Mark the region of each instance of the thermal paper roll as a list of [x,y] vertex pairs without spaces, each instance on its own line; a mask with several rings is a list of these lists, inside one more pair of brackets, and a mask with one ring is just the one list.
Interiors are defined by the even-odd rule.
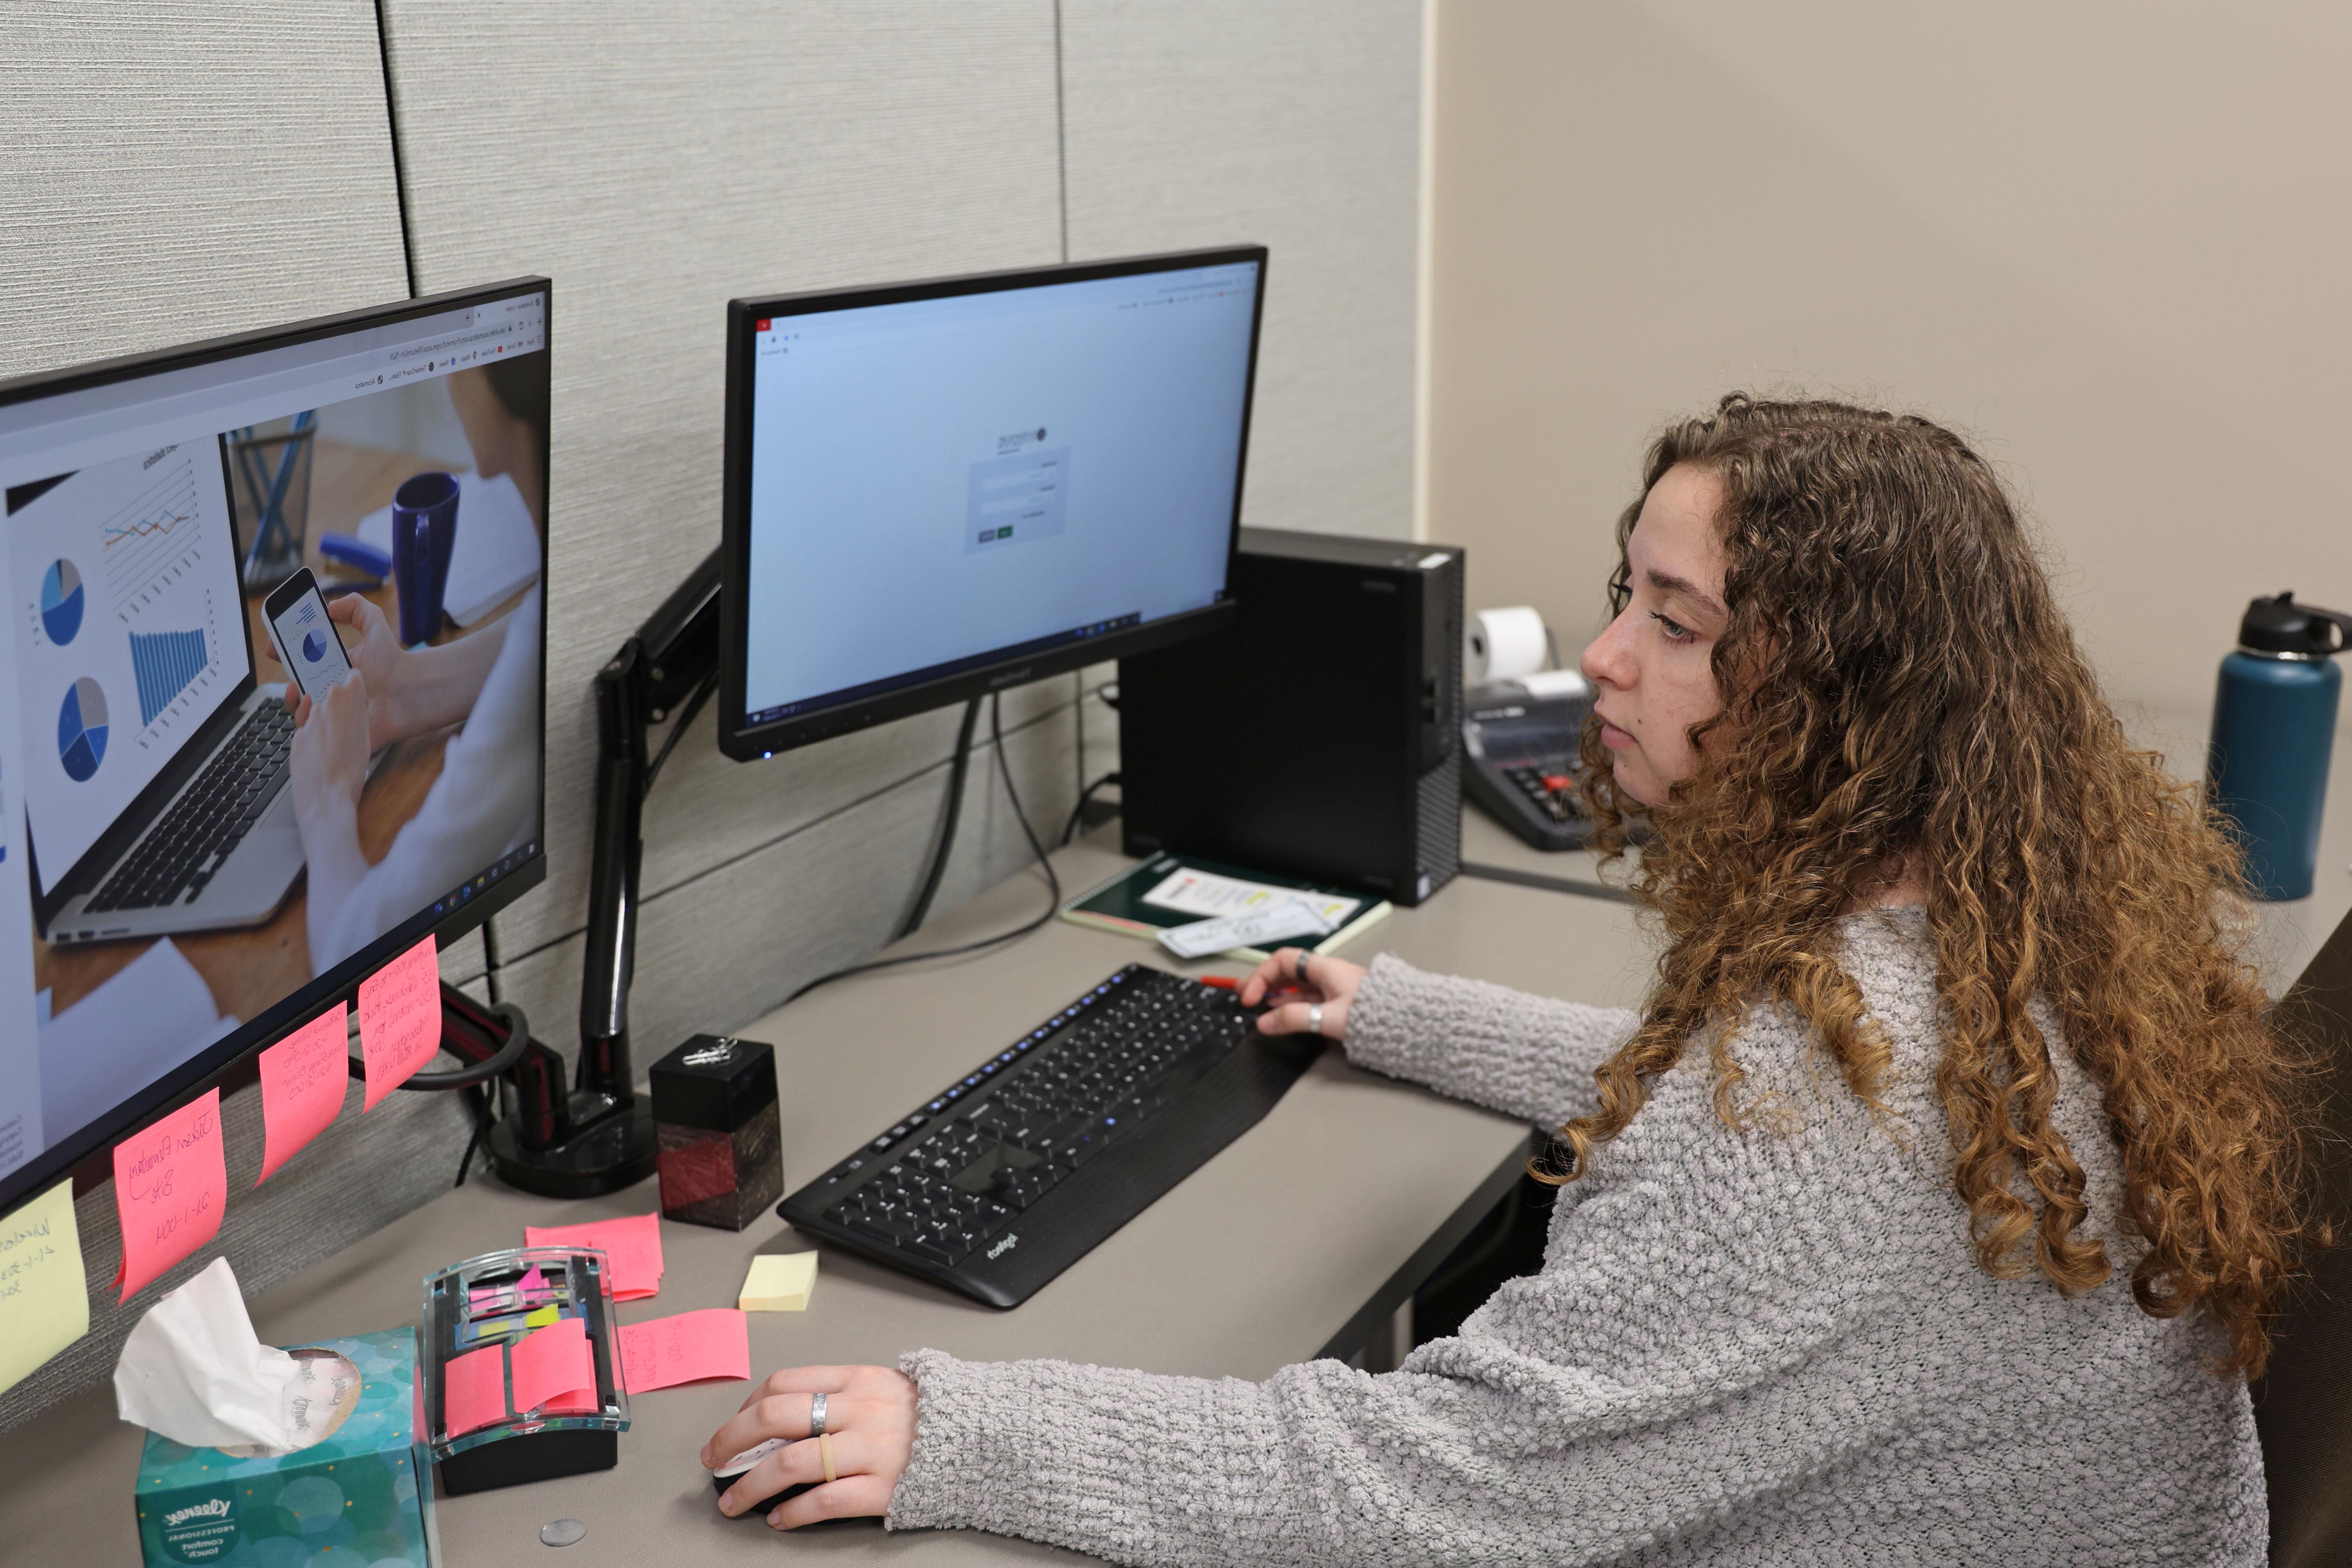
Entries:
[[1545,662],[1548,645],[1545,624],[1536,608],[1521,605],[1477,611],[1465,628],[1465,680],[1472,683],[1507,679],[1539,670]]

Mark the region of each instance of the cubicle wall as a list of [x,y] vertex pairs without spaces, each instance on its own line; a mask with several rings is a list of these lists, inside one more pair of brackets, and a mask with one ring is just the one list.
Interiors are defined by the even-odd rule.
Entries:
[[[447,979],[524,1005],[542,1039],[567,1050],[575,1038],[593,734],[589,676],[717,540],[721,307],[730,296],[1246,239],[1275,255],[1245,517],[1265,525],[1402,535],[1410,531],[1420,6],[1414,0],[1169,7],[1092,0],[733,5],[701,0],[637,12],[541,0],[386,0],[375,5],[78,1],[0,15],[0,375],[404,296],[538,271],[554,278],[548,883],[443,958]],[[880,947],[904,916],[936,833],[956,715],[938,712],[745,766],[690,736],[649,800],[635,1026],[640,1066],[695,1029],[740,1026],[804,978]],[[447,1186],[466,1134],[450,1098],[404,1094],[360,1120],[355,1094],[342,1120],[264,1188],[233,1200],[219,1247],[250,1290],[268,1288]],[[1116,717],[1094,697],[1112,668],[1017,690],[1003,701],[1008,761],[1038,830],[1057,832],[1082,780],[1117,766]],[[116,1310],[102,1286],[119,1252],[109,1188],[78,1204],[93,1290],[91,1335],[0,1400],[0,1428],[104,1374],[133,1320],[187,1265]],[[992,767],[972,767],[960,844],[936,907],[944,910],[1029,858]],[[226,1107],[232,1185],[257,1165],[258,1116],[249,1093]]]

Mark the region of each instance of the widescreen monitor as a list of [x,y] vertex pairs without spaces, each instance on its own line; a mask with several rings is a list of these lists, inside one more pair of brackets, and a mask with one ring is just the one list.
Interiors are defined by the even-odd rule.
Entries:
[[1261,246],[730,302],[719,742],[742,760],[1212,630],[1227,620],[1266,262]]
[[[527,279],[0,384],[0,596],[13,606],[0,680],[0,1211],[26,1198],[212,1081],[227,1081],[251,1053],[352,994],[361,977],[426,935],[457,936],[541,878],[549,286]],[[290,704],[281,651],[319,667],[299,671],[321,700]]]

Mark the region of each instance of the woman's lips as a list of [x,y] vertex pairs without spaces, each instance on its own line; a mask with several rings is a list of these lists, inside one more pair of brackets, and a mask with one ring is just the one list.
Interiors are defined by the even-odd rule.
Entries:
[[1602,719],[1601,722],[1600,737],[1605,746],[1618,750],[1628,750],[1635,746],[1633,737],[1626,731]]

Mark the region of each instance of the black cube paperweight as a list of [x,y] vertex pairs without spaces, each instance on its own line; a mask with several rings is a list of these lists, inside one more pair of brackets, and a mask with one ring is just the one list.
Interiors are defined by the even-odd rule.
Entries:
[[660,1205],[664,1217],[739,1231],[781,1198],[783,1185],[777,1088],[772,1047],[764,1043],[698,1034],[660,1059],[650,1069],[651,1100],[657,1134]]

